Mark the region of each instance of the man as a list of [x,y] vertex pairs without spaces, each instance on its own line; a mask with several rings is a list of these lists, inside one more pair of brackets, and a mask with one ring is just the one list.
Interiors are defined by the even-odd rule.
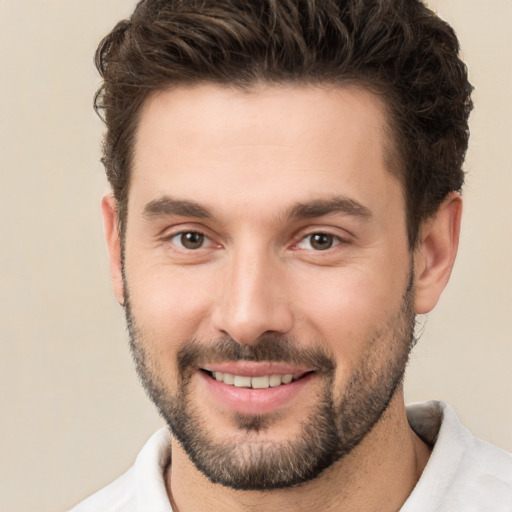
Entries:
[[114,194],[103,199],[103,213],[115,293],[126,312],[131,347],[141,381],[169,427],[154,434],[127,473],[73,510],[103,511],[290,510],[297,511],[425,511],[512,510],[512,456],[471,436],[447,405],[436,402],[404,408],[403,375],[414,340],[415,315],[431,311],[447,283],[457,250],[461,213],[462,164],[467,146],[471,88],[453,30],[417,0],[230,0],[149,0],[140,2],[131,18],[119,23],[98,47],[97,65],[105,81],[95,100],[107,123],[103,162]]

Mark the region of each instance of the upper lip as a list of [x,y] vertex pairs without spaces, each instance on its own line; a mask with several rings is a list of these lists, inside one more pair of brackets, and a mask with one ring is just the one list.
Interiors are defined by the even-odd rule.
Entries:
[[211,372],[219,372],[242,376],[253,377],[276,375],[297,374],[302,374],[312,371],[311,368],[300,367],[278,362],[260,362],[238,361],[236,362],[229,362],[206,364],[201,367],[201,369]]

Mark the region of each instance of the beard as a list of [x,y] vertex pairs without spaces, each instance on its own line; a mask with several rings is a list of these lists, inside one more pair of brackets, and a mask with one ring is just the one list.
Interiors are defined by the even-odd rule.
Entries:
[[[198,470],[212,482],[237,490],[255,490],[262,491],[297,486],[313,479],[353,450],[378,423],[402,382],[410,351],[414,343],[415,314],[413,307],[413,285],[412,272],[399,309],[373,331],[369,339],[361,340],[368,348],[360,363],[341,390],[335,387],[336,363],[334,357],[323,348],[300,348],[300,344],[292,338],[279,335],[264,336],[254,344],[242,345],[229,337],[206,342],[194,339],[184,341],[177,355],[176,368],[178,383],[175,392],[170,391],[159,371],[158,359],[147,350],[149,343],[145,331],[139,329],[131,308],[125,280],[125,311],[130,339],[130,346],[139,377],[146,391],[173,434]],[[260,433],[271,430],[277,414],[249,415],[237,413],[232,417],[236,427],[244,437],[235,441],[227,436],[220,441],[209,427],[207,416],[192,401],[193,391],[192,376],[203,364],[228,361],[282,362],[295,366],[311,368],[322,381],[322,390],[306,418],[300,422],[300,432],[295,438],[280,442],[258,437]]]

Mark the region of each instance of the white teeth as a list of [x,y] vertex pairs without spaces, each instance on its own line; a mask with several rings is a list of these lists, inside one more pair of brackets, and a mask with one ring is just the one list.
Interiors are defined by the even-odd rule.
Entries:
[[253,388],[262,389],[270,387],[269,386],[270,380],[270,376],[263,376],[259,377],[252,377],[251,382],[252,389]]
[[303,374],[298,374],[294,375],[292,374],[261,376],[253,377],[236,375],[222,372],[214,371],[216,372],[212,372],[214,378],[218,381],[237,387],[241,387],[258,389],[262,389],[279,386],[283,384],[287,384],[300,377]]
[[[232,374],[224,373],[222,381],[226,384],[233,385],[235,376]],[[218,379],[216,380],[220,380],[222,379]]]
[[271,387],[276,387],[280,385],[281,385],[281,376],[279,375],[271,375],[269,381],[270,388]]
[[251,377],[234,375],[234,386],[237,387],[251,387]]

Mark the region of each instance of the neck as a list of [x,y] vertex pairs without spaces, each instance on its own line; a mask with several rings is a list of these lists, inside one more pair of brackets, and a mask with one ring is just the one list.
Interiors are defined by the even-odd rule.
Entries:
[[173,440],[172,451],[173,455],[172,464],[166,476],[167,487],[174,512],[186,512],[203,509],[213,512],[223,512],[227,509],[233,512],[247,512],[265,510],[273,510],[303,512],[318,512],[320,503],[322,511],[346,511],[389,512],[399,510],[415,486],[428,460],[430,448],[417,437],[407,422],[402,390],[398,390],[387,410],[372,430],[353,451],[332,466],[315,479],[298,487],[268,491],[236,491],[218,484],[213,484],[197,470],[179,444]]

